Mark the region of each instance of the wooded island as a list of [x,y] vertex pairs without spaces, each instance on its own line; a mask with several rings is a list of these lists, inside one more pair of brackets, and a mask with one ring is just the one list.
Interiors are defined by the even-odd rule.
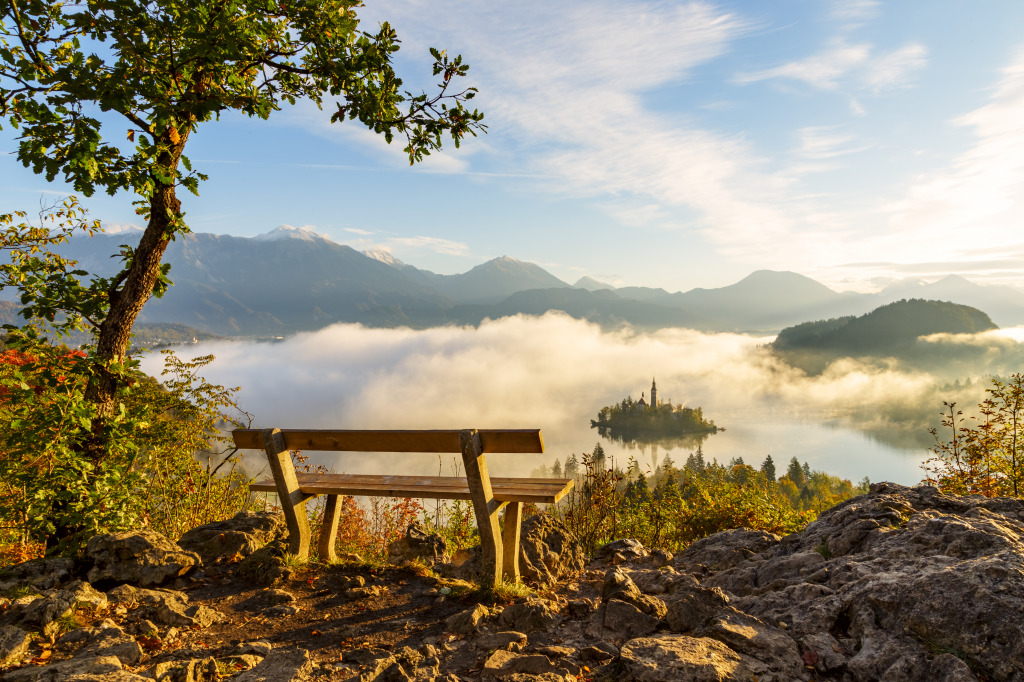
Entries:
[[619,440],[623,439],[630,440],[694,434],[707,434],[716,433],[719,429],[712,420],[705,420],[701,407],[691,408],[680,405],[673,405],[671,401],[662,402],[658,400],[656,382],[652,380],[650,404],[642,394],[640,401],[634,401],[631,396],[624,399],[619,403],[601,408],[596,420],[591,420],[591,427],[598,429],[601,436]]

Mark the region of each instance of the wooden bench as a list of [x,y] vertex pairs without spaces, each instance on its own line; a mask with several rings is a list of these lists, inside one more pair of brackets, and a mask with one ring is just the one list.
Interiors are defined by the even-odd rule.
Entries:
[[[481,541],[484,584],[519,581],[518,561],[522,502],[554,504],[572,489],[572,479],[490,478],[484,455],[494,453],[542,453],[544,448],[540,430],[444,430],[388,431],[241,429],[233,431],[234,443],[241,449],[264,449],[274,477],[250,485],[250,490],[277,493],[288,525],[290,552],[305,559],[309,554],[310,532],[305,506],[307,500],[318,495],[327,495],[318,549],[322,560],[335,559],[334,547],[341,507],[339,496],[348,495],[472,500]],[[295,473],[291,457],[291,450],[416,453],[461,453],[466,477]],[[505,510],[503,522],[499,523],[499,511]]]

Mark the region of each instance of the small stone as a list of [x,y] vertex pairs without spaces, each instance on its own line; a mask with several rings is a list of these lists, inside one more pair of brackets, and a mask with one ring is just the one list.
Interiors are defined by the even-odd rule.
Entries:
[[452,633],[467,635],[476,633],[481,622],[488,614],[487,608],[479,604],[472,608],[449,617],[446,621],[446,629]]
[[509,631],[481,635],[474,640],[474,644],[479,648],[487,651],[491,651],[499,649],[516,652],[520,652],[527,643],[527,635],[521,632]]

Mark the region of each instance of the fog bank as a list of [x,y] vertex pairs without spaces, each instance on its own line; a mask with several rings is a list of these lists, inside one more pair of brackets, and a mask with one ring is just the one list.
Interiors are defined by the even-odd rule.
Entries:
[[[881,428],[908,406],[941,409],[941,400],[934,405],[937,378],[928,372],[903,368],[897,362],[836,361],[822,374],[812,377],[783,363],[761,347],[772,339],[732,334],[707,334],[685,329],[667,329],[655,333],[603,332],[595,325],[557,313],[538,317],[514,317],[483,323],[479,328],[371,329],[344,323],[274,343],[216,342],[177,349],[183,357],[212,353],[217,359],[204,371],[208,381],[241,388],[239,401],[261,427],[310,428],[542,428],[548,448],[547,456],[515,458],[519,469],[591,449],[598,435],[586,429],[600,408],[630,395],[636,400],[657,378],[660,399],[704,408],[705,415],[728,429],[747,420],[782,420],[876,419]],[[368,459],[352,457],[337,466],[346,471],[375,470],[362,464]],[[160,356],[149,356],[143,360],[144,371],[159,375]],[[757,464],[768,449],[745,456],[747,463]],[[504,460],[494,462],[497,471],[508,471],[512,463]],[[438,461],[434,458],[422,466],[437,471]],[[672,452],[677,463],[686,453]],[[790,456],[779,451],[776,461]]]

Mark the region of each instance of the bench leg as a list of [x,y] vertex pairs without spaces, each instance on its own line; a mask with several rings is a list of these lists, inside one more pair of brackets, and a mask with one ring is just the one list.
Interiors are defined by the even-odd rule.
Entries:
[[503,577],[506,582],[520,582],[519,563],[519,550],[521,526],[521,518],[522,506],[520,502],[514,501],[508,503],[504,516],[502,533],[503,547]]
[[283,437],[279,429],[263,429],[262,434],[265,452],[277,487],[279,500],[286,520],[289,533],[289,552],[302,559],[308,558],[310,542],[310,530],[306,513],[305,501],[309,498],[300,491],[291,458],[291,454],[285,445]]
[[502,579],[503,553],[499,520],[499,505],[494,499],[480,437],[476,430],[462,430],[460,434],[460,442],[467,479],[481,541],[481,566],[483,574],[481,580],[481,585],[498,586]]
[[323,522],[318,545],[320,561],[325,563],[336,561],[335,545],[343,495],[327,495],[323,516]]

